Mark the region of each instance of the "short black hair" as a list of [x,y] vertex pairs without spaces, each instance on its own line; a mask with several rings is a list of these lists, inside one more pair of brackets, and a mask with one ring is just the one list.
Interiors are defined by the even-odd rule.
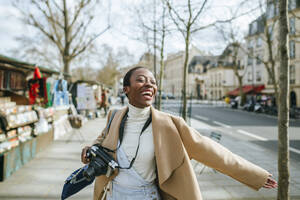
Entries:
[[123,79],[123,87],[128,86],[130,86],[130,80],[131,76],[133,73],[135,71],[139,69],[145,69],[149,70],[148,69],[142,66],[137,66],[135,67],[130,69],[125,75]]

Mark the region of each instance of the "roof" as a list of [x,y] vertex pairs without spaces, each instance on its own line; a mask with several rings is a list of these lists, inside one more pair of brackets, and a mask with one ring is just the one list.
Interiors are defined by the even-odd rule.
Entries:
[[248,36],[251,36],[259,34],[264,33],[264,22],[266,15],[265,17],[265,13],[263,14],[249,24],[249,28],[247,37]]
[[197,64],[201,64],[205,67],[209,64],[214,65],[212,64],[217,63],[218,57],[219,56],[194,56],[191,60],[189,64],[188,69],[189,73],[194,71]]
[[[38,64],[33,64],[18,60],[14,58],[8,57],[0,54],[0,64],[9,64],[16,68],[19,68],[23,70],[34,71],[35,67],[37,66],[40,70],[42,73],[53,74],[60,74],[60,72],[55,70],[50,69],[42,66],[36,65]],[[64,75],[69,76],[71,75],[67,74],[63,73],[65,74]]]

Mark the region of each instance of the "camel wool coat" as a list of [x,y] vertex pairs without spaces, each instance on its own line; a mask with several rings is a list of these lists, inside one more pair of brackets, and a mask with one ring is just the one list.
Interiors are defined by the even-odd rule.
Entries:
[[[163,200],[202,200],[200,189],[194,172],[189,159],[194,159],[229,176],[250,187],[257,190],[265,184],[269,175],[267,171],[255,165],[236,155],[221,145],[215,142],[207,137],[203,136],[195,130],[187,125],[183,119],[157,110],[151,107],[152,119],[153,140],[155,149],[155,155],[157,170],[158,184],[159,190]],[[118,140],[120,123],[128,108],[124,108],[116,113],[112,121],[108,132],[104,139],[103,135],[98,137],[95,143],[102,143],[102,146],[111,149],[116,149]],[[96,177],[94,189],[94,200],[100,200],[104,192],[104,188],[110,180],[112,180],[118,173],[117,169],[112,176],[108,178],[105,175]],[[112,115],[110,111],[108,118]],[[116,154],[112,155],[116,158]]]

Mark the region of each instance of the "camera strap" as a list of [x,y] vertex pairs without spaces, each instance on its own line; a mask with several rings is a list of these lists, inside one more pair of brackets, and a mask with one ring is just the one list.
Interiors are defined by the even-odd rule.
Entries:
[[[140,144],[140,138],[142,134],[150,124],[152,121],[152,116],[150,112],[150,115],[146,122],[145,123],[141,131],[140,136],[139,134],[138,144],[134,158],[132,159],[129,166],[124,168],[125,167],[118,167],[121,169],[130,169],[132,166],[137,156]],[[120,147],[123,139],[125,123],[128,117],[128,111],[127,111],[121,122],[119,130],[119,138],[120,142],[116,150],[120,148]]]

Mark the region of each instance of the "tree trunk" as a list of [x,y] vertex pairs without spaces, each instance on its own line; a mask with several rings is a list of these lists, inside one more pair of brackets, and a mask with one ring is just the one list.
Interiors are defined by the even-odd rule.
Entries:
[[69,54],[70,48],[70,41],[69,43],[70,35],[70,29],[68,19],[68,11],[66,3],[66,0],[64,0],[63,3],[64,22],[64,26],[65,42],[65,46],[63,54],[64,72],[64,73],[69,74],[70,70],[70,52]]
[[63,61],[64,67],[63,70],[64,68],[63,72],[66,74],[69,74],[70,70],[70,59],[68,59],[69,56],[64,54],[63,57]]
[[245,102],[246,97],[243,91],[243,80],[242,82],[243,77],[238,75],[237,75],[239,86],[239,92],[240,98],[241,102],[240,100],[240,105],[238,106],[242,106],[246,103]]
[[[165,33],[165,29],[163,26],[162,37],[160,53],[160,72],[159,91],[158,106],[158,110],[161,110],[162,98],[163,79],[164,75],[164,49]],[[164,20],[164,17],[163,15],[163,19]],[[165,22],[163,21],[163,23]]]
[[188,68],[189,50],[190,29],[188,27],[187,29],[185,41],[185,58],[184,63],[183,84],[183,93],[182,91],[183,99],[183,103],[182,116],[185,121],[186,121],[187,117],[187,93],[186,95],[187,87],[187,76]]
[[162,92],[163,84],[164,68],[164,60],[163,49],[162,47],[161,52],[160,68],[160,78],[159,85],[160,83],[159,87],[159,91],[158,106],[158,110],[161,110],[162,98]]
[[279,110],[278,115],[278,175],[279,173],[277,200],[289,200],[289,138],[288,134],[289,120],[289,101],[288,97],[289,91],[289,69],[288,46],[288,27],[287,4],[287,0],[279,0],[279,48],[280,62],[279,91],[279,101],[278,106]]

